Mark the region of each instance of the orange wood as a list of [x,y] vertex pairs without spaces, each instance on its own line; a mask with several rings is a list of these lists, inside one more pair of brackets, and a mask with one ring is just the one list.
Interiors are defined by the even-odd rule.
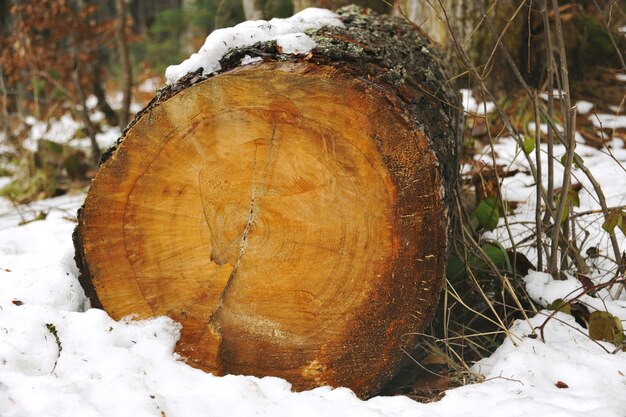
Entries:
[[233,373],[281,376],[291,381],[298,390],[327,384],[348,386],[360,395],[370,395],[392,376],[404,356],[403,349],[430,320],[442,280],[446,239],[446,218],[437,163],[424,135],[416,129],[390,93],[332,68],[306,63],[266,63],[242,67],[195,84],[144,113],[97,175],[84,206],[79,225],[85,260],[100,302],[112,317],[168,315],[184,325],[177,350],[190,364],[218,374]]

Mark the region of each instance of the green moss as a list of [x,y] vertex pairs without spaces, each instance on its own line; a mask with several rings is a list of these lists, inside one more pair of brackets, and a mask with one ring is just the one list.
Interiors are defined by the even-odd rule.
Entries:
[[53,196],[56,189],[56,177],[49,170],[41,169],[37,169],[33,175],[21,175],[0,190],[0,195],[21,204]]

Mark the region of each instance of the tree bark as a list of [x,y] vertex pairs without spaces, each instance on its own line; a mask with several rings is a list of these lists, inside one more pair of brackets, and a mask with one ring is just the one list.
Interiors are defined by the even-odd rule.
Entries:
[[116,0],[116,4],[118,16],[118,24],[116,30],[116,37],[119,50],[120,62],[122,69],[122,94],[123,92],[122,106],[119,112],[119,122],[122,130],[128,124],[130,113],[130,107],[132,96],[132,67],[131,67],[126,34],[126,25],[127,13],[125,0]]
[[89,110],[87,107],[85,95],[80,80],[79,69],[76,57],[77,53],[75,48],[73,54],[74,58],[74,62],[72,70],[72,78],[76,92],[78,101],[81,107],[81,111],[80,112],[82,120],[88,136],[90,140],[92,156],[92,161],[97,165],[101,156],[101,151],[96,138],[96,131],[89,115]]
[[[449,87],[440,54],[404,20],[364,13],[354,6],[338,11],[346,28],[323,28],[311,35],[318,46],[307,56],[283,55],[273,41],[232,51],[221,60],[221,72],[207,76],[193,72],[160,93],[136,118],[114,150],[108,152],[81,211],[75,235],[76,257],[83,285],[94,306],[102,306],[112,317],[168,315],[184,326],[176,349],[191,365],[219,374],[273,375],[288,379],[298,391],[322,385],[347,386],[364,398],[377,393],[410,358],[406,356],[433,315],[445,274],[448,217],[458,171],[457,136],[459,130],[458,97]],[[263,58],[259,63],[240,65],[245,55]]]
[[102,83],[101,71],[100,70],[101,66],[100,62],[97,62],[91,66],[92,76],[92,93],[98,99],[97,109],[103,112],[108,123],[112,126],[116,126],[120,125],[119,119],[117,114],[107,102],[106,95]]

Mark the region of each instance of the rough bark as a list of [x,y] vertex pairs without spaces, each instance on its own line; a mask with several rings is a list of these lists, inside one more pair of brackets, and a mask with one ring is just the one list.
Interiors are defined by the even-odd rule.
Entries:
[[[361,397],[373,396],[399,370],[420,333],[432,318],[445,273],[448,213],[458,171],[457,136],[459,127],[456,94],[448,85],[439,53],[407,22],[350,7],[338,11],[346,28],[325,28],[309,34],[319,45],[307,56],[282,55],[274,42],[233,51],[222,59],[220,74],[189,74],[178,83],[163,90],[133,121],[114,149],[108,152],[82,209],[75,235],[76,257],[85,290],[94,305],[104,307],[112,317],[168,315],[184,325],[176,350],[192,365],[218,374],[233,373],[282,376],[300,390],[326,384],[351,387]],[[240,66],[243,56],[262,57],[262,62]]]

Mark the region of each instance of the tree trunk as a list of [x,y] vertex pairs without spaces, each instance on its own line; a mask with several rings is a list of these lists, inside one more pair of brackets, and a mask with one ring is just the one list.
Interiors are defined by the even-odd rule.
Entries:
[[259,20],[263,19],[263,11],[261,5],[259,4],[259,0],[242,0],[242,4],[245,18],[247,20]]
[[[526,6],[518,10],[520,2],[511,0],[497,1],[489,0],[444,0],[440,2],[426,2],[418,0],[396,0],[396,10],[418,25],[424,32],[448,51],[450,56],[458,56],[457,48],[462,48],[476,67],[490,76],[484,78],[487,84],[496,94],[508,92],[512,86],[518,85],[508,64],[500,51],[496,49],[497,38],[491,32],[486,23],[485,15],[487,15],[498,34],[504,34],[501,39],[522,73],[526,70],[526,59],[528,36],[527,22],[528,12]],[[464,73],[467,68],[457,68],[455,72]],[[465,83],[463,87],[472,86]]]
[[[420,333],[431,320],[445,276],[448,213],[457,172],[458,98],[448,86],[439,53],[406,22],[391,17],[361,14],[359,8],[351,7],[339,11],[346,28],[322,28],[313,37],[319,45],[308,56],[282,55],[274,42],[233,51],[221,60],[221,72],[206,77],[194,72],[163,91],[140,113],[101,167],[80,214],[75,241],[82,283],[94,306],[102,306],[112,317],[168,315],[184,326],[176,350],[192,365],[219,374],[273,375],[288,379],[298,391],[322,385],[347,386],[363,397],[375,394],[399,370]],[[261,62],[240,66],[244,55],[263,57]]]
[[97,61],[91,66],[92,76],[92,93],[98,99],[97,109],[103,112],[109,125],[114,126],[120,125],[118,116],[108,103],[106,97],[102,82],[101,63],[103,61]]
[[313,0],[292,0],[293,9],[294,13],[297,13],[309,7],[313,7],[316,6],[319,1]]
[[80,80],[79,68],[76,57],[77,55],[76,48],[74,48],[73,55],[73,60],[74,62],[72,70],[72,79],[76,92],[78,101],[81,107],[81,111],[80,112],[82,120],[88,136],[90,140],[92,156],[92,160],[96,166],[101,158],[101,151],[96,138],[96,130],[89,115],[89,109],[87,108],[86,99]]
[[122,69],[122,94],[123,92],[122,106],[119,113],[119,118],[120,128],[124,129],[128,123],[129,119],[131,99],[132,95],[132,67],[131,67],[127,40],[126,35],[126,23],[127,13],[125,0],[116,0],[116,4],[118,16],[118,23],[116,33],[117,42],[119,50],[120,62]]
[[450,33],[451,29],[458,42],[467,47],[474,30],[479,23],[482,15],[480,1],[458,0],[427,1],[413,0],[396,0],[394,10],[396,14],[402,15],[418,25],[429,37],[445,47],[451,46],[452,40]]

